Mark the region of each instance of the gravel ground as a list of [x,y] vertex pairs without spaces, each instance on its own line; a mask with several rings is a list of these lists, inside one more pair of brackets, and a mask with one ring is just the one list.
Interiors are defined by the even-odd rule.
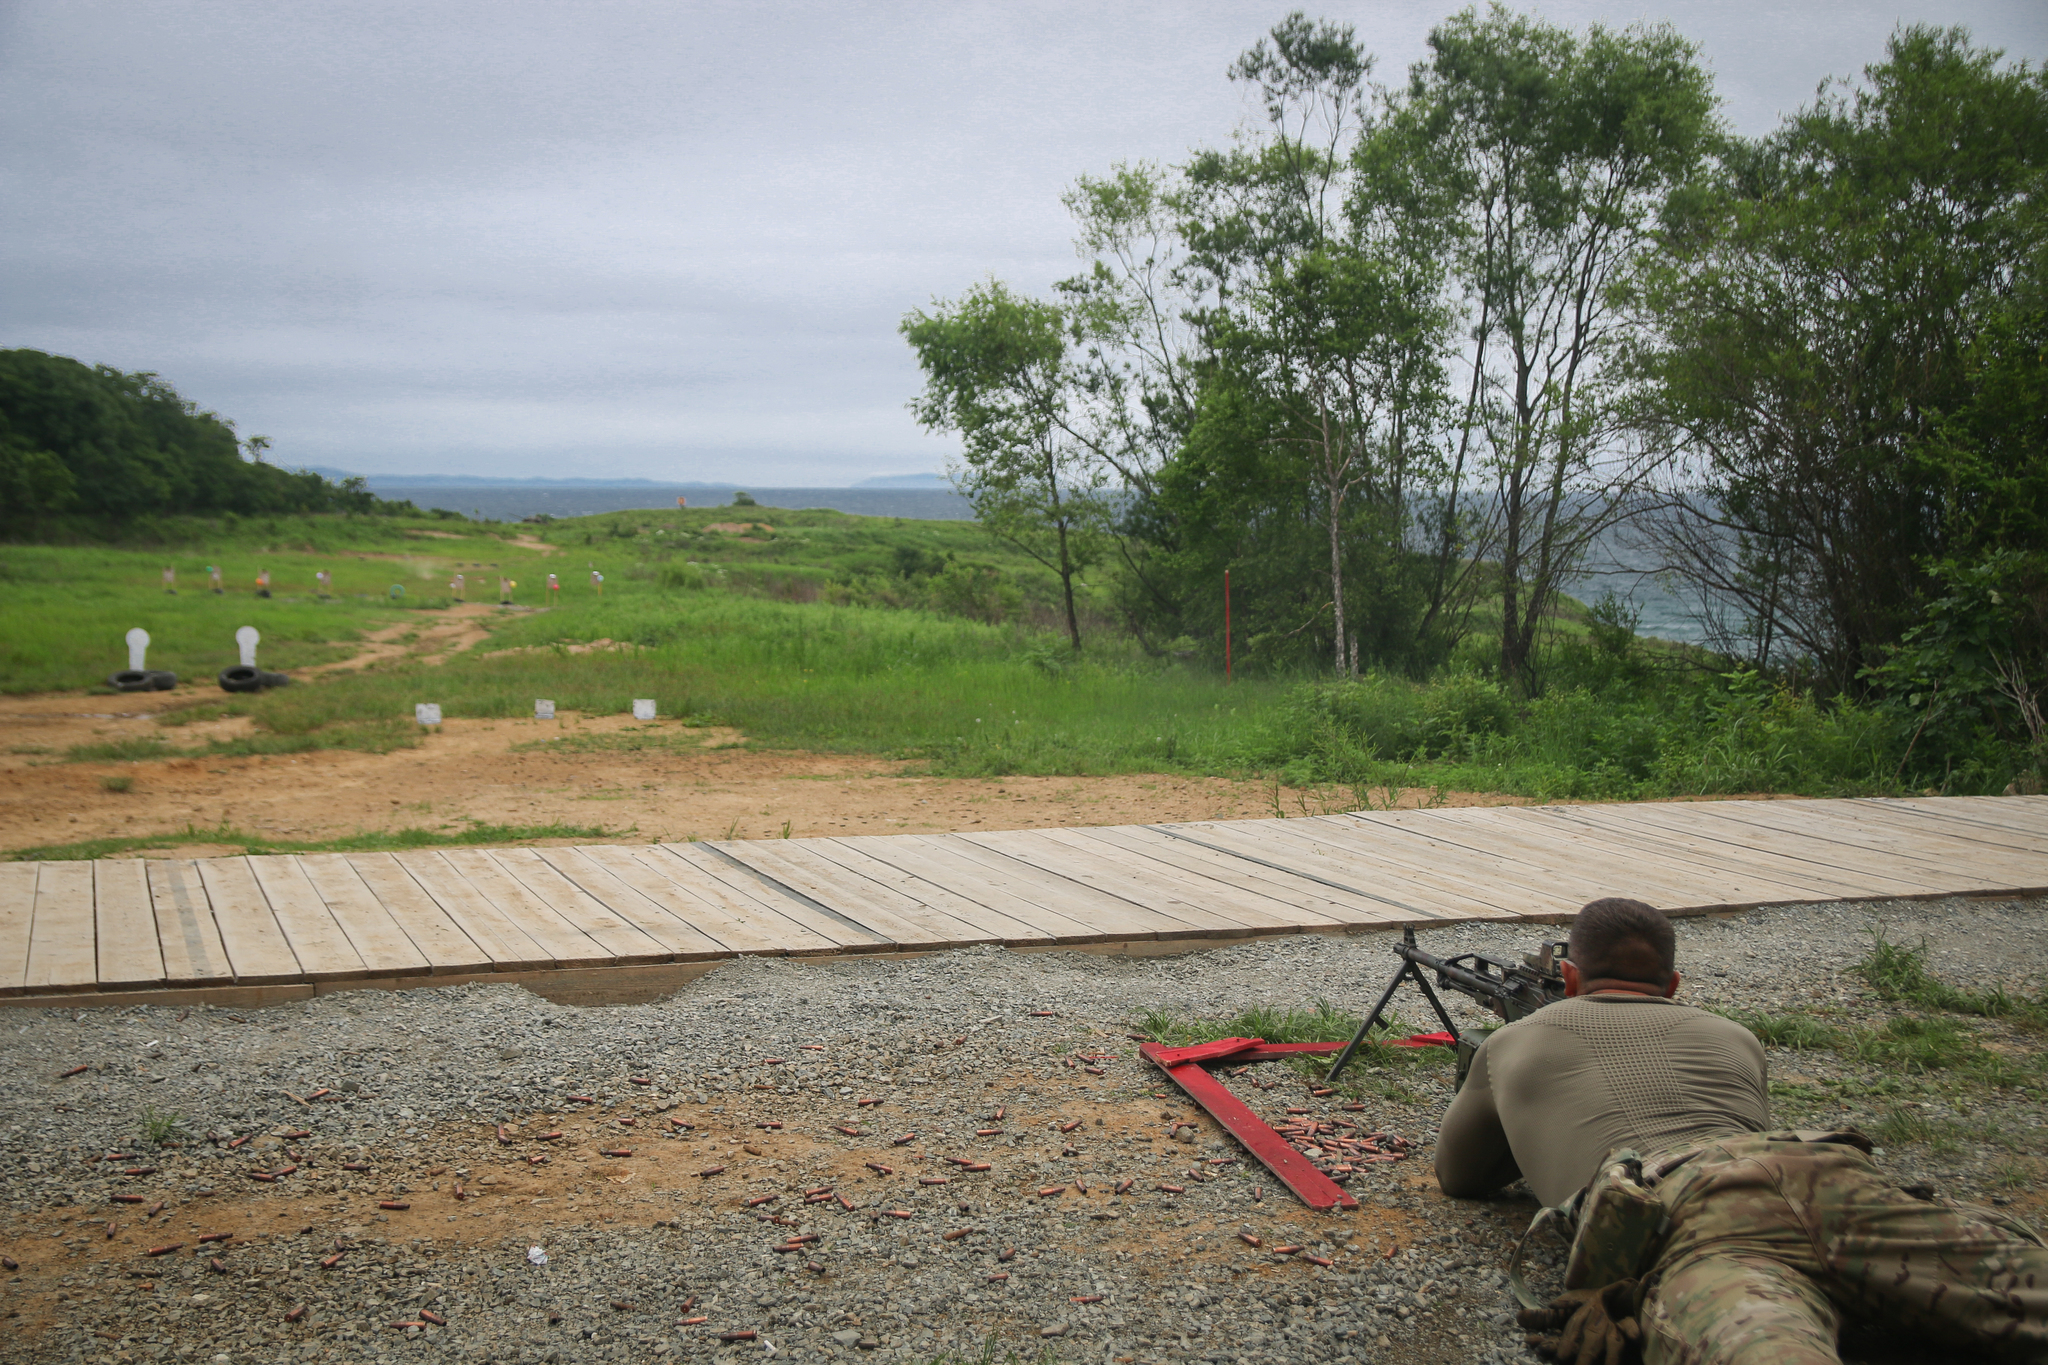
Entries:
[[[1428,1173],[1435,1123],[1452,1091],[1442,1054],[1357,1075],[1366,1120],[1416,1143],[1415,1159],[1361,1170],[1353,1213],[1308,1212],[1137,1056],[1129,1035],[1146,1009],[1217,1018],[1252,1005],[1361,1007],[1394,966],[1386,935],[1292,937],[1150,960],[982,949],[893,962],[737,961],[654,1005],[559,1007],[511,986],[345,993],[264,1010],[115,1008],[0,1012],[0,1064],[18,1080],[0,1096],[2,1360],[577,1362],[766,1357],[917,1362],[983,1350],[1123,1365],[1202,1361],[1526,1362],[1499,1268],[1535,1205],[1520,1188],[1490,1202],[1446,1201]],[[2036,989],[2048,971],[2047,902],[1950,901],[1803,907],[1680,924],[1681,963],[1692,1001],[1857,1024],[1893,1014],[1849,974],[1880,923],[1894,941],[1927,941],[1929,968],[1951,982]],[[1884,1162],[1906,1182],[2039,1215],[2043,1129],[2038,1095],[1935,1076],[1909,1078],[1832,1053],[1771,1051],[1778,1122],[1897,1133]],[[1344,1096],[1310,1099],[1303,1076],[1275,1063],[1226,1080],[1270,1122],[1290,1108],[1330,1111]],[[1472,926],[1423,933],[1433,952],[1526,952],[1542,929]],[[1980,1043],[2033,1064],[2037,1036],[1971,1019]]]

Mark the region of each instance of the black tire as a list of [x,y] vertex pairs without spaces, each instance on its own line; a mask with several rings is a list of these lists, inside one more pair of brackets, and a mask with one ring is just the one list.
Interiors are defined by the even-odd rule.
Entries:
[[119,671],[109,676],[107,682],[109,686],[121,692],[140,692],[154,689],[153,675],[150,671],[129,669]]
[[287,674],[271,672],[262,672],[260,680],[260,685],[265,688],[272,688],[286,686],[291,682]]
[[236,665],[223,670],[218,675],[219,686],[225,691],[233,693],[256,692],[263,689],[262,671],[252,666]]
[[151,690],[167,691],[174,689],[177,684],[177,677],[175,673],[163,670],[150,670],[149,674]]

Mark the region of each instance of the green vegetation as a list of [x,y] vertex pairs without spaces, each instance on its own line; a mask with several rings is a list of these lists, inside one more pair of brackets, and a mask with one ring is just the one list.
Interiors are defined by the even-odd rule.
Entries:
[[1840,1031],[1807,1014],[1773,1015],[1741,1010],[1717,1008],[1712,1011],[1741,1024],[1766,1046],[1792,1050],[1833,1049],[1843,1041]]
[[1932,976],[1925,968],[1926,943],[1910,948],[1889,941],[1881,928],[1874,931],[1872,948],[1851,971],[1863,978],[1882,999],[1909,1003],[1953,1013],[2011,1020],[2037,1025],[2048,1025],[2048,999],[2038,992],[2031,997],[2014,994],[1998,982],[1983,990],[1963,990]]
[[413,511],[411,504],[382,503],[353,479],[340,486],[308,472],[289,472],[262,460],[271,442],[264,436],[238,437],[232,422],[196,408],[154,373],[126,373],[28,349],[0,351],[0,525],[19,524],[46,531],[57,525],[72,529],[169,513],[231,512],[236,514]]
[[[1984,991],[1962,991],[1925,970],[1925,945],[1909,949],[1891,942],[1879,931],[1868,954],[1850,970],[1863,979],[1877,998],[1941,1012],[1935,1014],[1901,1013],[1877,1023],[1839,1027],[1809,1014],[1769,1015],[1732,1008],[1714,1011],[1743,1025],[1766,1046],[1798,1050],[1827,1050],[1879,1070],[1882,1079],[1853,1086],[1862,1095],[1896,1095],[1925,1083],[2038,1088],[2043,1082],[2044,1058],[2032,1050],[1986,1047],[1981,1028],[1944,1015],[1960,1014],[2036,1026],[2048,1015],[2040,995],[2020,996],[1997,986]],[[1892,1140],[1932,1142],[1937,1136],[1924,1117],[1909,1107],[1894,1107],[1884,1122]],[[1806,1089],[1773,1085],[1773,1096],[1800,1110],[1813,1109],[1818,1095]]]
[[[1220,662],[1226,646],[1220,585],[1232,583],[1234,660],[1251,671],[1419,679],[1472,671],[1526,702],[1577,686],[1560,627],[1566,583],[1619,533],[1699,605],[1725,674],[1741,663],[1782,699],[1783,742],[1666,743],[1658,706],[1624,706],[1620,771],[1562,753],[1540,722],[1469,750],[1460,785],[1504,765],[1522,788],[1577,796],[1781,786],[1979,791],[2039,790],[2048,766],[2048,273],[2048,222],[2034,190],[2048,161],[2048,72],[1973,45],[1964,30],[1900,27],[1882,60],[1752,140],[1727,129],[1696,47],[1665,24],[1575,31],[1497,5],[1444,18],[1407,78],[1372,82],[1373,62],[1349,26],[1288,15],[1229,72],[1264,107],[1264,124],[1174,165],[1130,164],[1078,180],[1065,198],[1085,270],[1036,299],[993,279],[902,320],[926,380],[914,409],[927,428],[960,433],[963,483],[988,527],[1069,575],[1093,562],[1124,623],[1151,647]],[[1675,698],[1698,719],[1714,689],[1679,687]],[[1595,696],[1573,720],[1600,721],[1615,697]]]
[[[1382,788],[1496,789],[1548,800],[1783,790],[1815,795],[1901,791],[1899,755],[1912,736],[1876,708],[1844,700],[1830,706],[1755,671],[1714,672],[1704,656],[1636,638],[1608,607],[1570,608],[1539,655],[1551,686],[1523,697],[1488,672],[1484,642],[1472,642],[1429,681],[1380,670],[1328,681],[1270,668],[1227,684],[1198,653],[1148,652],[1137,638],[1108,630],[1100,601],[1086,651],[1070,648],[1057,575],[972,525],[774,511],[736,524],[729,508],[619,513],[518,528],[315,517],[158,524],[174,543],[213,535],[232,591],[160,592],[162,553],[123,546],[0,546],[0,692],[91,685],[126,662],[122,633],[139,623],[153,635],[149,664],[181,672],[199,691],[162,715],[163,734],[74,746],[66,761],[107,763],[348,749],[379,753],[423,742],[410,717],[416,701],[438,701],[449,720],[529,716],[534,697],[551,697],[567,713],[614,714],[651,695],[665,718],[738,727],[751,745],[886,754],[953,775],[1179,773],[1254,775],[1327,790],[1331,805],[1366,806]],[[477,607],[489,638],[439,665],[399,660],[339,671],[266,694],[229,696],[210,690],[242,623],[262,630],[261,662],[280,671],[347,659],[371,630],[411,637],[447,619],[446,585],[457,571],[487,600],[500,573],[518,582],[516,608]],[[630,753],[694,744],[670,727],[589,737],[569,723],[542,744]],[[246,716],[250,732],[180,744],[182,727]],[[1951,789],[1983,789],[2005,770],[1958,765]],[[274,597],[260,600],[248,586],[258,565],[271,570]],[[334,575],[325,601],[311,590],[316,569]],[[607,573],[602,598],[588,585],[588,565]],[[392,581],[414,589],[394,602]]]
[[153,1146],[161,1146],[177,1140],[181,1137],[184,1120],[183,1116],[177,1113],[160,1111],[151,1106],[144,1106],[137,1118],[138,1127],[146,1143]]
[[595,826],[573,826],[558,822],[542,825],[503,825],[472,821],[463,829],[447,831],[412,828],[390,831],[361,832],[340,838],[317,841],[275,840],[225,826],[209,827],[187,826],[180,831],[137,837],[114,837],[13,850],[3,856],[14,861],[53,861],[86,860],[194,844],[228,847],[240,855],[299,853],[394,851],[421,848],[525,843],[543,839],[616,840],[635,832]]
[[[208,683],[219,670],[238,661],[233,633],[242,625],[254,625],[262,635],[258,658],[265,667],[285,672],[348,657],[366,631],[406,619],[412,610],[448,605],[447,575],[461,564],[473,576],[509,559],[499,536],[428,537],[419,523],[363,519],[294,517],[239,519],[160,519],[139,540],[112,545],[0,544],[0,692],[15,693],[94,685],[127,664],[125,632],[140,625],[151,637],[147,666],[176,672],[183,681]],[[257,599],[252,588],[259,568],[272,572],[273,597]],[[313,574],[324,569],[334,577],[329,600],[319,600]],[[226,592],[216,596],[208,587],[207,565],[220,567]],[[177,595],[163,592],[162,570],[176,569]],[[394,582],[408,589],[401,601],[388,595]]]

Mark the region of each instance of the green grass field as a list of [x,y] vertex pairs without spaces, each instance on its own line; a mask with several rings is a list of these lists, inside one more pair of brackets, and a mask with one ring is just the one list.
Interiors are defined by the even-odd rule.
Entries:
[[[1902,737],[1882,718],[1852,706],[1823,707],[1743,675],[1718,675],[1672,650],[1593,638],[1569,612],[1547,649],[1544,694],[1517,700],[1483,675],[1489,642],[1475,637],[1457,664],[1436,679],[1241,677],[1231,684],[1194,657],[1147,657],[1093,605],[1086,649],[1076,657],[1055,627],[1050,575],[972,525],[733,507],[621,513],[528,527],[378,519],[304,519],[195,529],[171,548],[0,546],[0,691],[90,688],[126,662],[122,633],[140,624],[155,638],[149,662],[203,684],[234,659],[233,630],[247,623],[263,631],[262,664],[282,671],[346,657],[369,629],[445,619],[450,574],[468,574],[470,602],[494,600],[498,574],[518,580],[518,610],[490,613],[487,641],[439,666],[399,661],[339,672],[254,698],[201,690],[187,709],[166,716],[161,743],[70,756],[94,760],[343,747],[377,751],[419,741],[410,719],[415,702],[438,702],[448,718],[525,716],[538,696],[568,711],[615,713],[650,695],[666,715],[738,727],[753,745],[894,755],[954,775],[1161,773],[1245,774],[1343,789],[1361,806],[1382,786],[1506,791],[1540,798],[1607,799],[1749,791],[1838,794],[1892,791]],[[200,746],[179,739],[179,722],[226,713],[253,717],[254,735]],[[272,571],[275,597],[256,599],[251,585],[259,566]],[[222,565],[229,593],[206,591],[205,563]],[[179,595],[165,596],[158,577],[166,562],[178,567]],[[335,574],[332,600],[314,600],[313,573]],[[598,639],[626,647],[571,654],[564,646]],[[542,584],[552,571],[563,585],[552,601]]]

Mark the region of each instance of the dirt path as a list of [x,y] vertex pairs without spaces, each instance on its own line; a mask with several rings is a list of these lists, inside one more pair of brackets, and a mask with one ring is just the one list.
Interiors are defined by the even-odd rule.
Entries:
[[487,602],[455,603],[426,620],[403,620],[366,633],[363,645],[349,658],[297,670],[295,676],[301,680],[339,671],[353,670],[400,658],[428,664],[440,664],[489,638],[484,622],[501,609]]

